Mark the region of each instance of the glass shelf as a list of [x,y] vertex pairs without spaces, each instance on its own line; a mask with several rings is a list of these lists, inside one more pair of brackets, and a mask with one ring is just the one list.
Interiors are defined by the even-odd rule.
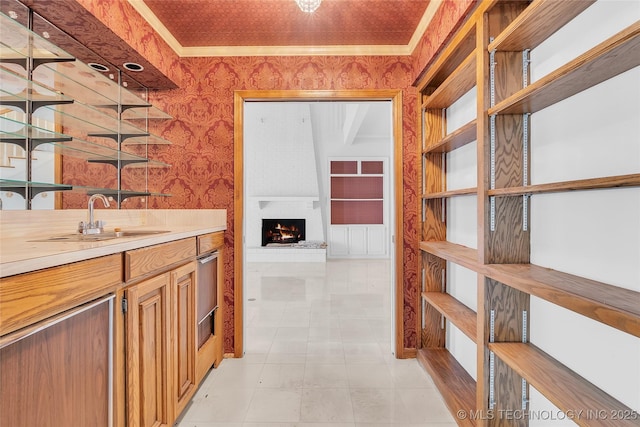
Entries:
[[42,144],[57,142],[71,141],[73,138],[70,136],[32,125],[28,125],[23,122],[10,119],[4,116],[0,116],[0,142],[15,144],[26,150],[26,141],[29,137],[32,142],[32,149]]
[[20,194],[23,198],[28,190],[32,197],[42,192],[59,191],[64,191],[90,195],[97,194],[102,194],[108,197],[112,197],[115,199],[119,197],[123,200],[130,197],[146,197],[150,196],[157,197],[170,197],[170,194],[143,191],[127,190],[117,190],[104,188],[63,184],[58,184],[28,181],[24,181],[4,179],[0,179],[0,190],[5,191],[9,191]]
[[69,104],[74,102],[73,99],[61,93],[56,92],[30,81],[3,68],[0,68],[0,105],[5,105],[14,107],[26,111],[27,102],[32,102],[32,110],[48,105]]
[[[0,12],[0,143],[17,145],[26,151],[28,160],[31,153],[51,153],[68,158],[71,166],[75,160],[93,165],[90,172],[98,179],[78,185],[61,183],[37,182],[48,178],[33,178],[24,173],[24,180],[0,179],[0,190],[16,193],[29,200],[40,193],[53,192],[65,192],[73,195],[102,194],[113,197],[119,203],[130,197],[169,197],[169,194],[148,191],[149,175],[152,169],[170,168],[170,164],[149,159],[145,145],[168,145],[169,141],[147,131],[150,121],[173,118],[149,103],[146,89],[120,84],[120,73],[116,68],[111,75],[92,68],[18,22]],[[100,185],[109,185],[114,188],[101,188]],[[41,154],[37,157],[49,158]]]
[[0,12],[0,25],[2,37],[0,39],[0,62],[4,62],[20,64],[26,64],[30,56],[33,57],[34,67],[47,62],[56,62],[75,61],[74,57],[45,39],[29,30],[17,22]]

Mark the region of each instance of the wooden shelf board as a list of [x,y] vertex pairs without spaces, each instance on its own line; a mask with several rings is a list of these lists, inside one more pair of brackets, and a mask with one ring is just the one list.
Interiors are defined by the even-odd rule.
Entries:
[[640,65],[640,20],[568,63],[514,94],[488,110],[488,115],[501,114],[513,114],[532,113],[543,109],[630,69]]
[[433,193],[429,193],[422,195],[423,199],[430,199],[447,198],[451,197],[469,195],[473,195],[477,194],[477,186],[472,188],[468,188],[453,190],[446,191]]
[[422,92],[428,87],[439,87],[454,71],[476,48],[475,33],[475,24],[472,19],[465,22],[464,27],[458,32],[447,46],[439,55],[433,63],[428,66],[428,70],[419,80],[417,84],[418,91]]
[[640,337],[640,292],[619,287],[546,268],[530,264],[488,264],[481,267],[483,274],[504,284],[578,313],[627,333]]
[[474,118],[474,120],[466,124],[447,135],[441,140],[435,144],[425,148],[422,154],[435,153],[443,153],[454,151],[454,150],[477,140],[477,122]]
[[423,104],[423,108],[428,109],[436,109],[447,108],[463,95],[475,86],[476,76],[476,55],[473,51],[455,70],[428,98]]
[[[455,416],[458,411],[463,410],[468,414],[476,409],[476,383],[473,379],[446,349],[423,349],[417,351],[417,357],[420,363],[430,375],[438,389],[442,395],[445,402],[451,413]],[[463,427],[472,426],[476,426],[475,421],[468,417],[464,419],[460,417],[456,417],[459,426]]]
[[488,51],[522,51],[526,49],[533,49],[595,2],[595,0],[577,0],[569,1],[547,0],[535,0],[500,34],[488,45]]
[[474,342],[476,342],[477,330],[477,314],[472,310],[466,306],[449,294],[440,292],[423,292],[422,297],[426,302],[432,306],[446,318],[450,321]]
[[472,270],[478,272],[479,268],[477,250],[460,245],[445,241],[423,241],[419,243],[421,250],[455,263]]
[[625,175],[577,180],[526,186],[488,190],[488,196],[514,196],[558,192],[599,189],[640,186],[640,174]]
[[[632,409],[612,397],[532,344],[520,343],[489,343],[489,349],[539,391],[563,412],[577,415],[573,422],[582,426],[609,426],[613,427],[638,426],[640,421],[631,417],[627,419],[615,419],[610,415],[618,413],[623,414],[627,411],[630,415],[635,413]],[[593,414],[604,413],[607,417],[597,417]]]

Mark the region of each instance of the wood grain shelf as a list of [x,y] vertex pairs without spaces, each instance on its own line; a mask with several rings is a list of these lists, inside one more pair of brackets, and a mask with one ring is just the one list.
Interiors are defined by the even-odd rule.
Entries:
[[423,292],[422,297],[426,302],[432,306],[446,318],[450,321],[474,342],[476,342],[477,330],[477,313],[466,306],[449,294],[441,292]]
[[439,141],[437,143],[427,147],[423,150],[423,154],[434,153],[444,153],[453,151],[474,141],[477,139],[477,121],[473,120],[452,132],[444,137]]
[[[465,411],[467,414],[476,409],[476,383],[468,373],[446,349],[428,349],[424,348],[417,351],[417,358],[421,364],[430,375],[452,414],[456,414],[460,410]],[[457,422],[459,427],[471,427],[476,425],[475,421],[469,417],[464,418],[458,417]]]
[[429,96],[423,104],[423,109],[436,109],[447,108],[463,95],[473,88],[476,83],[476,54],[474,52],[469,55],[439,87]]
[[489,190],[487,192],[488,196],[515,196],[548,193],[585,190],[640,186],[640,174],[624,175],[585,179],[533,185]]
[[536,112],[633,68],[640,65],[640,22],[637,22],[561,67],[512,95],[488,110],[488,115],[503,114],[519,114]]
[[472,21],[468,21],[464,25],[451,41],[450,46],[439,55],[431,65],[423,76],[418,77],[417,82],[419,80],[418,91],[425,92],[431,87],[435,88],[441,85],[454,71],[474,50],[476,46],[475,35],[475,26]]
[[569,1],[547,0],[536,0],[531,3],[512,23],[489,44],[488,51],[522,51],[526,49],[533,49],[595,2],[595,0],[577,0]]
[[[489,343],[489,348],[498,357],[525,379],[563,412],[576,415],[572,421],[581,426],[637,427],[640,423],[639,418],[632,416],[638,413],[612,397],[532,344],[520,343]],[[622,414],[616,418],[611,414]],[[623,414],[629,414],[624,420]],[[598,414],[607,414],[599,417]]]
[[444,259],[450,261],[477,272],[479,271],[479,267],[477,250],[453,243],[445,241],[423,241],[419,243],[421,250]]
[[477,187],[472,187],[474,188],[469,188],[459,189],[425,194],[421,197],[424,199],[429,199],[448,198],[458,196],[473,195],[477,195]]
[[530,264],[490,264],[481,266],[482,273],[491,278],[514,288],[573,311],[632,335],[640,338],[640,292],[618,287],[566,273]]

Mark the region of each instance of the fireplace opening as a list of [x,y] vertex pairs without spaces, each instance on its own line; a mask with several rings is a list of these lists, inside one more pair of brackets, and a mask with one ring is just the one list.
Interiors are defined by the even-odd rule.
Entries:
[[305,240],[305,219],[262,219],[262,246],[266,246],[270,244],[294,244]]

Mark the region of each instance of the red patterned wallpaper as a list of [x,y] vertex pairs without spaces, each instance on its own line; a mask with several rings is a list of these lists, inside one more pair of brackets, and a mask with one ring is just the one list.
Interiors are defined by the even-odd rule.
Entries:
[[[445,0],[412,57],[367,56],[246,57],[178,58],[175,54],[125,0],[77,0],[88,10],[179,85],[178,89],[153,93],[152,101],[176,118],[163,124],[156,130],[175,144],[169,146],[155,146],[151,153],[152,157],[173,165],[168,169],[156,169],[150,177],[154,190],[173,194],[171,198],[154,198],[150,202],[149,208],[225,208],[228,213],[227,219],[224,294],[225,310],[225,352],[233,352],[234,345],[233,322],[233,241],[234,150],[233,119],[233,95],[235,90],[300,89],[403,89],[403,151],[404,175],[403,184],[404,234],[403,238],[404,288],[404,348],[415,348],[417,343],[418,259],[418,216],[419,196],[416,192],[419,173],[417,162],[417,93],[412,84],[419,73],[438,51],[440,46],[475,2],[471,0]],[[73,175],[82,175],[82,170],[75,169],[64,172]]]

